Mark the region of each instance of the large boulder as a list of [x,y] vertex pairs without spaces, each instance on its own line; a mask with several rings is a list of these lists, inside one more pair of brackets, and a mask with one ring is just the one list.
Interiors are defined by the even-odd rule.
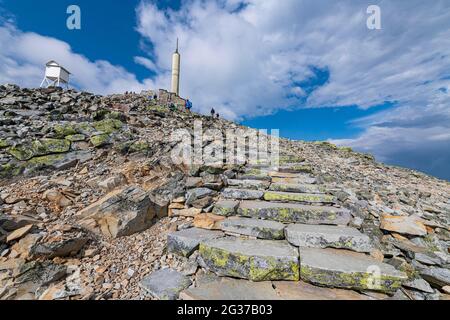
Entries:
[[139,187],[135,186],[129,186],[112,192],[93,204],[82,210],[77,214],[83,225],[96,231],[100,230],[105,236],[115,238],[123,236],[127,236],[147,229],[152,225],[152,221],[156,214],[152,207],[152,203],[147,193]]

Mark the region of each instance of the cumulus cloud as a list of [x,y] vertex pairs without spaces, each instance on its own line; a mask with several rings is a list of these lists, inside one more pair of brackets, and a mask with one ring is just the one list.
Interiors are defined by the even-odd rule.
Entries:
[[139,82],[134,75],[130,73],[120,66],[116,66],[104,60],[92,61],[80,54],[73,52],[69,44],[51,37],[47,37],[31,32],[23,32],[19,30],[12,24],[8,22],[0,26],[0,42],[1,46],[0,57],[0,83],[15,83],[27,87],[37,87],[42,81],[45,63],[51,60],[55,60],[72,72],[73,85],[80,89],[103,94],[128,91],[139,91],[145,88],[153,87],[157,85],[150,79]]
[[[450,70],[450,4],[444,0],[427,3],[420,1],[380,1],[383,23],[383,30],[369,30],[366,25],[367,14],[366,9],[373,1],[330,2],[289,0],[241,1],[218,0],[214,1],[188,0],[183,2],[179,11],[158,9],[156,2],[144,0],[137,9],[138,25],[137,29],[143,37],[153,44],[152,61],[163,70],[170,73],[170,55],[174,48],[175,38],[180,37],[182,57],[182,92],[192,97],[204,112],[212,105],[223,114],[235,119],[244,116],[253,116],[267,114],[282,108],[303,107],[327,107],[356,105],[367,108],[389,101],[401,103],[427,103],[445,82]],[[330,76],[328,81],[314,90],[304,99],[305,88],[299,86],[315,76],[313,69],[328,69]]]

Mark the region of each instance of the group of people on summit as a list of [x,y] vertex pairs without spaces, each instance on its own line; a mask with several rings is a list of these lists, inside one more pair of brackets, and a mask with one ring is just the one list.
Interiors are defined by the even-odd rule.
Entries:
[[[214,108],[212,108],[210,112],[211,113],[211,117],[214,118],[218,119],[220,118],[220,114],[216,112]],[[192,108],[192,103],[188,98],[185,103],[185,107],[189,112]]]

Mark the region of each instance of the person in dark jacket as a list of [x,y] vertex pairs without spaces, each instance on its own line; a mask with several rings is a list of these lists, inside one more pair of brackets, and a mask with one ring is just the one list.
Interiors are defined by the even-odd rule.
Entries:
[[215,112],[214,108],[212,108],[211,111],[211,115],[214,119]]

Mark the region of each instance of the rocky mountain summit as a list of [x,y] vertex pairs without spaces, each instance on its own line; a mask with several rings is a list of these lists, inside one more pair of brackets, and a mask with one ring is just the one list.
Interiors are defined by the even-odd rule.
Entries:
[[[279,151],[271,144],[265,153],[249,142],[238,162],[210,161],[219,149],[214,147],[217,143],[228,139],[227,132],[268,138],[257,131],[228,121],[170,108],[146,93],[103,96],[54,88],[44,89],[26,89],[11,85],[0,86],[0,299],[262,299],[375,299],[437,300],[450,298],[450,183],[410,170],[377,163],[373,157],[324,142],[304,142],[272,137],[278,143]],[[185,139],[196,142],[195,126],[200,121],[203,133],[200,140],[200,158],[196,152],[193,162],[177,161]],[[237,146],[227,144],[223,151],[237,153]],[[183,137],[174,134],[178,129],[188,133]]]

